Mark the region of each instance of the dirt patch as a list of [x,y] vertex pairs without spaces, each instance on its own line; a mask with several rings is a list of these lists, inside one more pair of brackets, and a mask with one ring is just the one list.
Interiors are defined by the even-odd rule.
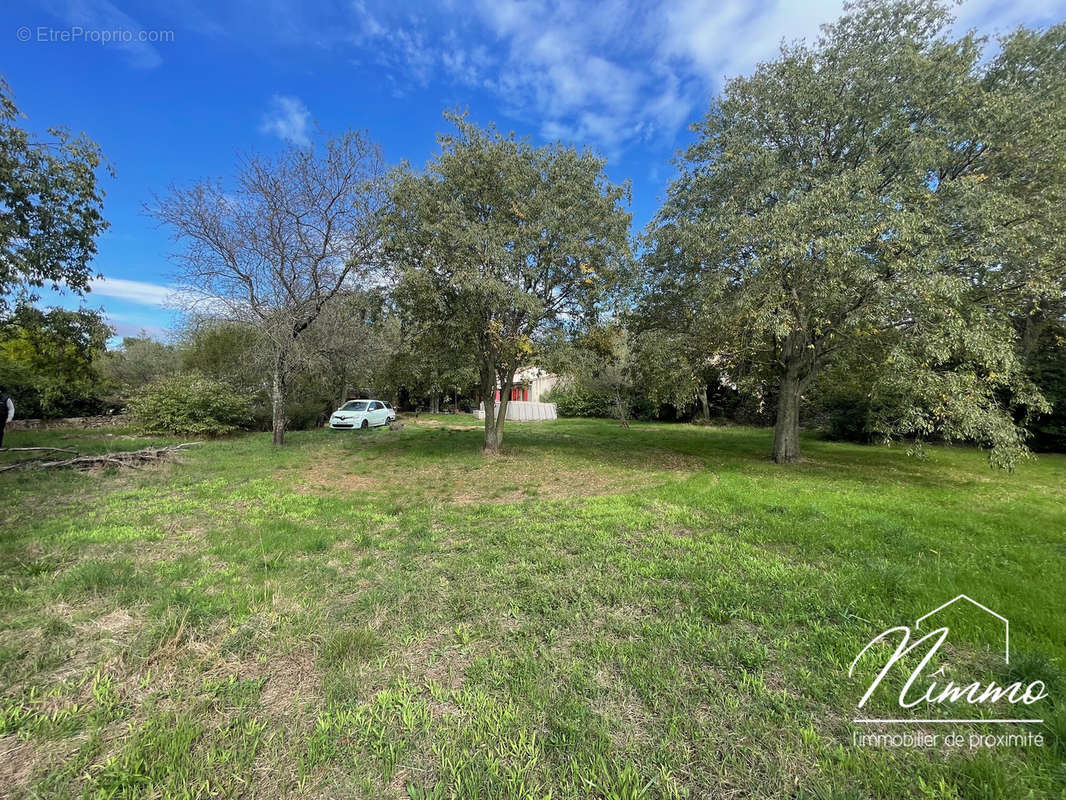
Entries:
[[103,634],[112,639],[123,639],[141,624],[139,620],[131,614],[128,610],[120,608],[77,627],[85,633],[98,635]]
[[374,492],[385,488],[386,482],[374,474],[345,472],[351,466],[342,461],[331,459],[317,462],[303,472],[301,479],[293,484],[283,477],[279,477],[279,482],[285,483],[286,487],[294,489],[297,493],[306,494],[332,490]]
[[43,754],[38,751],[39,745],[32,741],[20,739],[17,735],[10,734],[0,736],[0,787],[4,797],[15,796],[19,790],[28,790],[30,780],[36,767],[42,763]]
[[452,631],[448,629],[441,629],[400,649],[389,656],[389,661],[405,669],[414,682],[433,682],[449,692],[459,690],[465,681],[466,671],[476,656],[473,643],[467,646],[459,646],[455,643]]
[[300,703],[321,698],[321,678],[315,667],[314,656],[310,649],[298,649],[288,653],[284,653],[272,658],[265,671],[266,680],[261,695],[261,702],[264,709],[273,716],[283,716],[293,711]]
[[329,459],[316,462],[304,471],[301,479],[293,482],[290,475],[277,479],[301,493],[365,492],[370,493],[390,492],[402,488],[405,493],[419,493],[439,502],[461,505],[484,503],[515,503],[533,499],[547,500],[622,494],[674,480],[682,480],[696,473],[702,466],[698,459],[665,451],[639,465],[591,463],[585,466],[561,465],[536,453],[502,454],[473,468],[432,460],[405,465],[375,465],[357,473],[351,473],[351,463],[338,459]]
[[[333,448],[317,452],[312,462],[279,470],[273,477],[284,490],[315,494],[357,494],[417,497],[431,503],[465,505],[481,503],[511,504],[530,500],[549,500],[620,494],[687,478],[707,468],[702,458],[665,447],[643,447],[639,452],[622,446],[602,445],[589,438],[556,433],[546,428],[519,448],[507,448],[491,458],[478,457],[469,435],[448,436],[453,433],[478,430],[477,422],[458,416],[455,424],[440,419],[406,420],[414,427],[424,428],[423,436],[393,448],[380,437],[370,437],[381,444],[342,453]],[[455,438],[455,447],[449,446],[448,438]]]
[[[609,736],[615,748],[620,752],[630,752],[647,746],[652,740],[652,732],[656,726],[655,715],[630,687],[617,675],[613,675],[608,686],[599,697],[592,700],[589,705],[591,711],[604,721]],[[602,677],[597,674],[597,684]]]

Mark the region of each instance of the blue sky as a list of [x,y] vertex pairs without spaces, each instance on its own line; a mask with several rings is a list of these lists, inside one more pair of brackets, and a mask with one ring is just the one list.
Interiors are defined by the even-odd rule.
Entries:
[[[367,128],[393,164],[404,158],[420,166],[435,149],[435,134],[445,129],[442,110],[469,107],[472,117],[543,141],[562,140],[596,148],[608,157],[611,178],[632,180],[635,227],[646,224],[674,171],[671,156],[689,142],[688,124],[700,117],[726,77],[747,72],[757,61],[773,57],[780,40],[816,36],[819,25],[840,15],[839,1],[671,0],[659,3],[483,2],[330,2],[170,0],[163,2],[88,0],[4,1],[3,70],[32,129],[61,124],[95,138],[117,173],[103,180],[110,230],[101,238],[95,268],[105,276],[86,299],[48,294],[41,303],[103,307],[120,336],[144,329],[158,337],[177,322],[168,308],[171,240],[141,209],[153,196],[203,177],[228,177],[238,153],[279,147],[283,139],[301,142],[316,124],[326,131]],[[1001,33],[1021,23],[1036,27],[1066,19],[1066,0],[968,0],[958,8],[959,27]],[[148,41],[104,42],[94,31],[124,31]]]

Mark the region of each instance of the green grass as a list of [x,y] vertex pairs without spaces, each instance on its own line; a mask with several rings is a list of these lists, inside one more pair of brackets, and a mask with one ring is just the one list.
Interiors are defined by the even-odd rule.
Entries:
[[[174,463],[140,470],[1,474],[0,490],[0,796],[45,798],[350,797],[379,798],[998,798],[1066,796],[1066,646],[1062,625],[1066,585],[1066,457],[1041,455],[1010,474],[991,471],[979,451],[935,447],[920,461],[901,451],[804,439],[807,462],[785,470],[767,461],[768,430],[641,424],[624,431],[606,420],[507,425],[504,455],[486,460],[469,417],[425,417],[399,431],[293,433],[280,451],[262,434],[204,443]],[[1020,715],[1040,714],[1045,745],[949,751],[854,746],[856,704],[868,681],[846,677],[849,662],[875,633],[912,620],[963,591],[1011,619],[1012,663],[1004,668],[997,633],[979,613],[954,612],[948,661],[955,676],[1047,681],[1051,697]],[[9,432],[7,446],[71,444],[83,450],[138,449],[152,441],[112,432]],[[894,701],[884,692],[863,713],[891,715]],[[1002,732],[989,723],[964,730]]]

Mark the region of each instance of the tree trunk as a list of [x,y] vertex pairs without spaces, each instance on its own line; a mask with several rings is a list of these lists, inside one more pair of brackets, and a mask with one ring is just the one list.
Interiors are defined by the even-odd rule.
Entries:
[[492,408],[486,407],[483,453],[487,455],[493,455],[498,454],[502,441],[502,433],[496,426],[496,418]]
[[700,400],[702,408],[703,421],[710,422],[709,390],[709,385],[705,384],[700,395]]
[[1019,356],[1022,363],[1027,363],[1040,339],[1042,334],[1048,323],[1048,319],[1046,315],[1029,314],[1024,321],[1020,339]]
[[339,380],[338,407],[345,404],[347,397],[347,368],[342,365],[340,372]]
[[[509,382],[501,386],[500,393],[500,404],[498,412],[495,413],[495,422],[493,428],[493,435],[491,441],[486,430],[485,452],[488,454],[497,454],[502,446],[504,422],[505,423],[507,407],[509,402],[513,383]],[[486,416],[491,415],[487,411]]]
[[271,397],[272,405],[272,420],[273,444],[278,446],[283,445],[286,424],[285,405],[285,392],[284,359],[279,356],[275,361],[273,376]]
[[801,382],[795,368],[786,367],[782,374],[779,386],[774,442],[773,459],[778,464],[797,463],[800,459],[799,430],[799,410],[801,390]]
[[495,381],[492,368],[482,364],[480,371],[480,390],[484,412],[484,439],[483,450],[486,454],[498,452],[500,443],[496,430],[496,421],[493,402]]
[[486,370],[482,371],[481,387],[485,411],[484,442],[483,452],[487,455],[497,455],[502,445],[503,435],[503,430],[513,379],[500,386],[500,404],[498,413],[495,408],[495,371],[490,369],[486,375]]

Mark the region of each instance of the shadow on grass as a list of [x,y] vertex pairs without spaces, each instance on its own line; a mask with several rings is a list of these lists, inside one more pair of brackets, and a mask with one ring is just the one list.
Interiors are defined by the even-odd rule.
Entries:
[[[773,432],[770,428],[697,426],[672,423],[634,423],[628,430],[609,420],[581,419],[534,423],[507,423],[501,460],[525,462],[532,468],[582,469],[603,466],[635,470],[686,472],[709,470],[789,481],[818,478],[837,483],[881,483],[950,490],[996,482],[1011,484],[1033,481],[1054,488],[1066,469],[1066,456],[1042,455],[1021,464],[1013,474],[991,468],[983,451],[965,446],[929,446],[925,456],[909,455],[905,445],[892,447],[827,441],[814,434],[803,434],[804,462],[789,466],[775,465],[770,458]],[[447,463],[477,469],[487,462],[481,451],[482,431],[457,428],[470,424],[460,416],[450,428],[448,419],[431,427],[410,421],[404,431],[343,432],[338,446],[343,452],[370,459],[400,456],[411,463]],[[337,435],[337,431],[309,432],[305,446],[318,441],[321,433]]]

